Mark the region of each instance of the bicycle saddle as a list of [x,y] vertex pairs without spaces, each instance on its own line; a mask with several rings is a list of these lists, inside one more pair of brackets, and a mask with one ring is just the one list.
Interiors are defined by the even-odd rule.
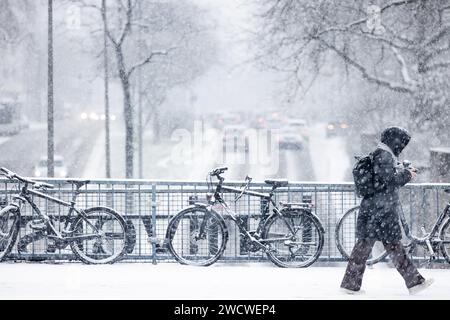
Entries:
[[267,179],[266,178],[265,183],[273,186],[274,187],[283,187],[287,186],[289,182],[285,179]]
[[82,186],[89,183],[91,181],[89,180],[73,179],[69,179],[71,180],[66,180],[67,183],[70,183],[76,185],[76,187],[80,188]]

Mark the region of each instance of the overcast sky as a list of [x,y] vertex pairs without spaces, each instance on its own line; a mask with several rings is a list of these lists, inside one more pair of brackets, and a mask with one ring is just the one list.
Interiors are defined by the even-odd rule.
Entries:
[[245,63],[250,57],[247,29],[252,28],[251,21],[253,17],[254,11],[249,1],[235,0],[194,0],[201,6],[208,9],[217,23],[216,33],[219,41],[219,63],[214,66],[203,76],[197,80],[193,86],[193,90],[198,97],[197,104],[200,108],[215,109],[237,109],[272,108],[277,107],[274,103],[273,90],[276,85],[273,74],[260,71],[253,63]]

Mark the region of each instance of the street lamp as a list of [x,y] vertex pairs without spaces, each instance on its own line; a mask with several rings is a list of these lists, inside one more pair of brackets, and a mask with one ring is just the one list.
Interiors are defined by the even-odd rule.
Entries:
[[47,142],[47,177],[54,177],[54,112],[53,89],[53,0],[48,0],[48,90],[47,97],[48,101],[47,118],[47,133],[48,137]]

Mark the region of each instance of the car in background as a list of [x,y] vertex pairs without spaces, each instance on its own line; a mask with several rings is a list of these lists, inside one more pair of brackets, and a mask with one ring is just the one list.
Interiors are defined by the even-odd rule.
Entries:
[[226,127],[227,126],[234,125],[238,125],[242,124],[243,120],[243,115],[237,112],[220,112],[222,113],[218,113],[214,116],[213,123],[213,127],[217,128],[218,129],[222,129]]
[[326,136],[329,137],[339,136],[346,135],[348,131],[349,127],[349,124],[345,121],[332,121],[327,124],[326,133],[327,131]]
[[249,122],[251,127],[257,129],[268,129],[266,130],[281,129],[286,123],[286,118],[283,112],[279,110],[274,109],[272,110],[263,110],[256,113],[253,113]]
[[[57,178],[66,178],[68,175],[68,170],[65,164],[63,157],[59,155],[55,155],[54,158],[54,177]],[[47,157],[43,156],[35,166],[33,170],[33,175],[36,177],[46,177],[48,176],[47,171]]]
[[261,113],[257,113],[259,114],[254,114],[251,116],[250,125],[252,128],[257,129],[263,129],[267,128],[267,120],[265,115]]
[[301,134],[304,139],[307,140],[309,139],[309,133],[308,124],[306,120],[305,119],[297,118],[292,118],[294,119],[289,119],[287,120],[287,124],[288,128],[291,128],[295,130],[300,134]]
[[304,140],[303,136],[299,133],[297,129],[288,127],[279,130],[278,134],[279,148],[282,149],[289,149],[300,150],[303,148]]

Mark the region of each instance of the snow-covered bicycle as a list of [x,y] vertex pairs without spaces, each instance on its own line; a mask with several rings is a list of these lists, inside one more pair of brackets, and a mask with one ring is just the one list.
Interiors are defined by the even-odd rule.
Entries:
[[[281,203],[279,209],[273,198],[275,190],[280,187],[285,187],[289,184],[287,180],[265,180],[265,183],[272,187],[270,193],[264,193],[248,190],[252,179],[248,177],[242,189],[223,186],[224,179],[221,175],[228,169],[224,167],[215,169],[208,174],[209,179],[208,186],[212,185],[212,177],[216,177],[219,181],[213,194],[209,193],[207,197],[207,203],[199,202],[182,210],[171,219],[168,226],[166,236],[166,242],[170,251],[178,262],[189,265],[206,266],[213,264],[221,257],[225,250],[229,235],[223,214],[219,214],[215,209],[217,206],[226,213],[227,217],[234,221],[243,237],[244,244],[250,252],[256,252],[261,250],[266,253],[270,260],[279,267],[307,267],[316,261],[321,254],[324,242],[324,229],[320,221],[312,212],[310,203]],[[222,192],[229,192],[237,194],[235,201],[239,200],[244,194],[264,199],[265,204],[256,230],[248,230],[247,223],[241,220],[237,212],[232,211],[222,197]],[[269,205],[273,204],[273,213],[269,214]]]
[[[402,210],[400,210],[400,220],[404,231],[409,242],[404,245],[406,250],[410,255],[415,256],[420,247],[429,256],[428,263],[434,260],[438,257],[440,251],[448,263],[450,263],[450,200],[431,228],[431,232],[427,232],[424,227],[420,228],[423,234],[421,238],[411,234],[409,227]],[[344,258],[348,260],[356,240],[356,224],[359,211],[359,205],[347,211],[338,221],[335,232],[336,243],[338,249]],[[372,265],[386,258],[387,254],[381,242],[376,242],[371,254],[367,262],[368,265]],[[443,190],[450,195],[450,189]]]
[[[63,248],[69,245],[76,257],[85,263],[92,264],[99,264],[114,263],[125,254],[127,246],[127,225],[123,217],[111,208],[105,207],[93,207],[85,209],[77,209],[75,201],[81,187],[89,182],[89,180],[67,180],[67,182],[74,184],[76,189],[71,202],[67,202],[38,191],[35,189],[51,189],[55,187],[50,184],[36,181],[20,176],[2,166],[0,173],[10,179],[20,182],[22,186],[18,195],[13,196],[13,201],[0,210],[0,261],[4,260],[12,249],[17,239],[20,227],[22,205],[28,202],[37,216],[31,223],[31,228],[35,230],[41,230],[47,238],[52,239]],[[63,229],[59,231],[53,224],[49,215],[42,213],[33,201],[33,197],[43,198],[60,205],[69,208]],[[34,188],[29,189],[30,185]]]

